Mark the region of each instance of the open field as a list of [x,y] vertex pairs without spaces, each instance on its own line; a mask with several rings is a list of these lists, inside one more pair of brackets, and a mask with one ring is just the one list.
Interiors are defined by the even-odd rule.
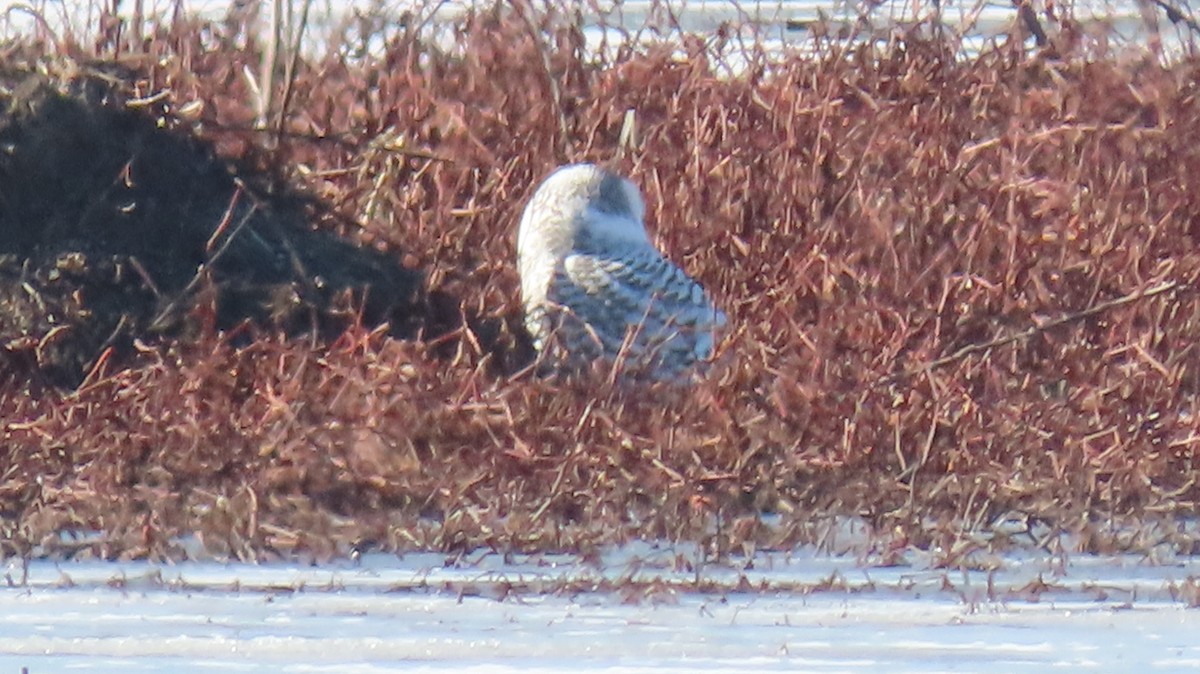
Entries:
[[[26,36],[1,47],[0,277],[0,548],[6,556],[182,557],[181,536],[196,535],[205,554],[248,560],[339,557],[355,550],[566,551],[587,555],[634,538],[697,543],[713,557],[818,544],[833,517],[852,515],[867,521],[883,566],[931,550],[945,566],[974,565],[977,552],[1021,545],[1061,545],[1089,552],[1194,553],[1197,480],[1200,188],[1199,60],[1111,50],[1060,16],[1042,49],[1015,35],[963,60],[955,38],[916,28],[883,43],[817,38],[810,54],[782,54],[695,35],[594,56],[568,13],[484,9],[458,18],[451,46],[428,38],[417,20],[371,27],[374,52],[359,34],[319,57],[278,48],[273,69],[254,16],[129,30],[109,21],[88,42]],[[714,295],[732,319],[712,377],[692,387],[619,388],[600,380],[556,383],[531,376],[514,269],[516,218],[536,182],[558,163],[607,161],[641,185],[657,241]],[[734,48],[745,67],[735,74],[720,65]]]

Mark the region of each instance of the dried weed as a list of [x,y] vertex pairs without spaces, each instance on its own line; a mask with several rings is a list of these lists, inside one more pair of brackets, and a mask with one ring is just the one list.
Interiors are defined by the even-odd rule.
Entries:
[[[816,56],[754,57],[743,76],[721,77],[719,60],[700,42],[630,49],[598,61],[584,55],[581,30],[561,17],[518,16],[498,9],[470,14],[455,28],[456,50],[442,50],[413,23],[395,30],[379,58],[342,52],[297,64],[280,134],[252,132],[255,112],[241,72],[256,61],[254,42],[237,26],[176,25],[147,39],[144,53],[123,56],[152,93],[200,114],[190,128],[228,155],[275,170],[327,205],[318,225],[428,271],[422,339],[406,342],[361,325],[324,344],[254,330],[150,347],[67,394],[9,373],[0,389],[0,498],[6,552],[176,557],[178,537],[195,533],[211,551],[247,559],[270,555],[335,555],[356,548],[584,552],[634,537],[698,541],[717,554],[824,540],[820,523],[835,515],[863,517],[879,542],[874,559],[895,564],[897,549],[941,549],[945,565],[963,564],[992,520],[1008,512],[1077,537],[1082,549],[1149,549],[1166,539],[1115,541],[1106,526],[1196,515],[1200,307],[1193,289],[1200,267],[1200,111],[1195,58],[1168,65],[1052,50],[1031,55],[1011,41],[964,61],[946,39],[909,35],[886,44],[822,43]],[[732,323],[716,374],[690,391],[663,387],[624,391],[594,383],[540,381],[521,371],[531,358],[520,322],[513,238],[520,209],[539,178],[564,160],[611,160],[626,142],[627,158],[616,163],[644,189],[657,241],[726,307]],[[74,547],[58,531],[102,531]],[[1180,533],[1167,543],[1187,553],[1196,543]]]

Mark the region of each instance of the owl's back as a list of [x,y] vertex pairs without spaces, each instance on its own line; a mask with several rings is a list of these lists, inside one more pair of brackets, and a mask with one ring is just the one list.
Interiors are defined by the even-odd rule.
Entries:
[[596,360],[620,364],[632,373],[644,373],[655,379],[676,379],[712,356],[716,331],[725,324],[725,315],[711,304],[703,289],[676,266],[648,246],[642,250],[626,250],[607,253],[581,252],[568,255],[550,283],[543,317],[536,326],[541,349],[557,366],[572,370],[584,369]]

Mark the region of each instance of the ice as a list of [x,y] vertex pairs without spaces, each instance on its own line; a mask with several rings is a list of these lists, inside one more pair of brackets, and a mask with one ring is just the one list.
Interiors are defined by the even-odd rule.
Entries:
[[800,551],[680,568],[695,552],[690,547],[641,545],[611,552],[597,565],[560,555],[506,559],[485,553],[462,560],[436,555],[365,555],[359,563],[242,565],[203,561],[178,564],[32,561],[23,585],[21,562],[9,561],[10,586],[0,590],[0,671],[174,672],[607,671],[1011,672],[1016,670],[1119,671],[1135,666],[1153,671],[1182,671],[1200,665],[1200,616],[1188,583],[1200,573],[1200,562],[1186,559],[1155,566],[1140,557],[1049,556],[1025,553],[1000,558],[991,570],[868,568],[855,559]]

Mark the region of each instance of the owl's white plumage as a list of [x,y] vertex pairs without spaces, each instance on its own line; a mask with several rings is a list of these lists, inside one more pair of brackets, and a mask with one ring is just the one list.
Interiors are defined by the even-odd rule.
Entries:
[[524,210],[518,234],[518,262],[527,327],[544,359],[557,368],[573,371],[584,369],[593,361],[622,362],[630,372],[645,373],[656,379],[674,380],[712,356],[715,332],[725,324],[725,315],[715,307],[702,287],[662,255],[651,243],[644,228],[644,206],[638,190],[630,181],[590,163],[561,167],[543,181]]

